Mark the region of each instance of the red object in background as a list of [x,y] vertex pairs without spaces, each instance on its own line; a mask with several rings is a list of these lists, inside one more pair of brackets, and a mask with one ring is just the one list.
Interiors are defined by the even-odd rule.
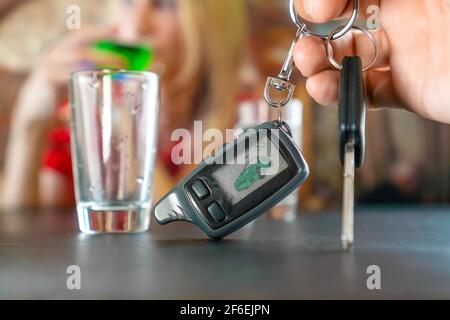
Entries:
[[178,175],[181,171],[183,166],[175,164],[172,159],[172,152],[173,148],[179,144],[183,142],[178,142],[173,142],[165,145],[165,147],[161,148],[158,152],[158,157],[164,164],[171,175],[174,176]]
[[[48,146],[45,150],[43,156],[43,168],[51,169],[61,174],[66,177],[71,181],[73,181],[72,165],[70,143],[70,130],[65,124],[61,124],[49,132],[48,141]],[[69,102],[66,100],[57,106],[57,121],[61,123],[67,123],[69,119],[68,118]]]
[[44,153],[44,160],[43,162],[44,168],[50,168],[54,170],[68,178],[73,179],[72,166],[70,147],[70,133],[68,128],[64,126],[56,128],[52,130],[49,136],[49,141],[50,145]]
[[236,100],[238,104],[239,103],[246,101],[254,101],[258,102],[260,98],[258,94],[256,94],[253,90],[249,90],[243,92],[238,95]]

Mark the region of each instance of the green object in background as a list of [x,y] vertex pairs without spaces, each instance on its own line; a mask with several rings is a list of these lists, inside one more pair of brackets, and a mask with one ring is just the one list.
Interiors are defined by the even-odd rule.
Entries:
[[[120,43],[114,40],[103,39],[98,41],[93,44],[93,48],[98,50],[107,52],[115,54],[124,58],[127,64],[125,68],[132,71],[145,71],[149,69],[153,61],[154,55],[154,50],[150,46],[143,44],[137,45],[133,45]],[[116,66],[111,66],[103,65],[98,67],[100,68],[113,69],[118,67]]]

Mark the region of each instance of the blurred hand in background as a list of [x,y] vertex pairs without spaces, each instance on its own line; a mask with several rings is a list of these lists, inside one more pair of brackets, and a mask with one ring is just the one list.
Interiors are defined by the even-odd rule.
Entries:
[[57,102],[66,97],[67,93],[67,88],[70,78],[70,74],[75,71],[80,70],[94,69],[103,64],[107,64],[116,66],[120,68],[124,66],[124,62],[119,56],[99,51],[91,48],[91,44],[96,40],[108,37],[113,37],[116,32],[116,27],[102,28],[94,28],[92,27],[69,33],[62,39],[52,45],[36,60],[35,64],[23,89],[20,97],[22,103],[18,103],[13,120],[13,128],[17,126],[20,130],[32,127],[30,130],[34,130],[36,126],[43,127],[48,127],[52,125],[52,121],[54,116]]

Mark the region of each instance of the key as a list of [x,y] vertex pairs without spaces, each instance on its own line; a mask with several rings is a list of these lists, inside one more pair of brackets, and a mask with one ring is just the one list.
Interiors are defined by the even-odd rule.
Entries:
[[340,155],[341,161],[344,167],[343,181],[343,191],[342,228],[341,239],[345,249],[351,249],[354,239],[354,188],[355,168],[359,168],[364,164],[365,148],[365,134],[366,100],[361,59],[356,56],[344,58],[342,65],[340,84],[339,109],[339,123]]

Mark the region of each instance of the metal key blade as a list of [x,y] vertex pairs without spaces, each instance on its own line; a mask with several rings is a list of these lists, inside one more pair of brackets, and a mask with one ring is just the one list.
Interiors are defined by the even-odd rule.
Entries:
[[355,148],[353,143],[348,143],[345,147],[344,172],[343,179],[344,177],[343,188],[343,198],[342,221],[342,229],[341,238],[344,249],[348,250],[352,247],[354,239],[354,191],[355,169]]

